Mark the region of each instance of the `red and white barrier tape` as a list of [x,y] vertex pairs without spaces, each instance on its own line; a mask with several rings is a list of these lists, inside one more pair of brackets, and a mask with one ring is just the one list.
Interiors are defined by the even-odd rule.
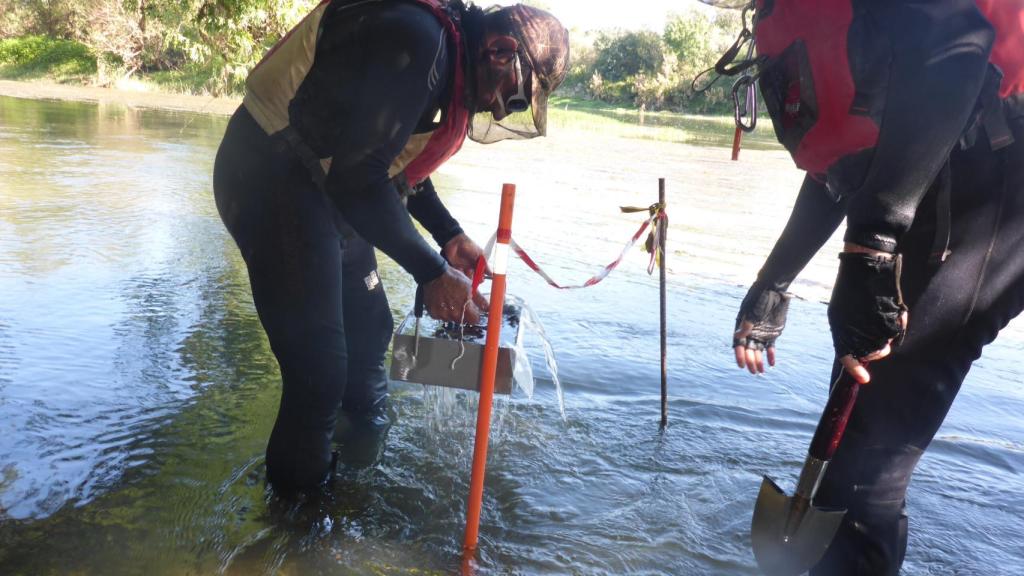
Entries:
[[[600,282],[612,272],[624,258],[629,250],[633,248],[648,227],[653,227],[645,243],[645,250],[651,254],[647,272],[652,274],[656,264],[661,257],[660,250],[660,241],[668,222],[668,218],[663,208],[657,204],[647,208],[622,208],[622,212],[629,212],[650,211],[651,215],[639,228],[625,245],[616,259],[602,268],[599,272],[588,279],[583,284],[571,285],[563,285],[558,283],[545,272],[514,239],[510,239],[510,247],[521,260],[531,269],[546,280],[548,284],[557,289],[578,289],[592,286]],[[491,254],[495,239],[493,235],[486,245],[485,253]]]

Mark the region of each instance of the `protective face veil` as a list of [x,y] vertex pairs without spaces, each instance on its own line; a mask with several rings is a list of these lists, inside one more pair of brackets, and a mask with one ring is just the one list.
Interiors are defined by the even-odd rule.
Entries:
[[487,15],[497,31],[511,35],[518,43],[513,60],[516,90],[512,96],[499,95],[498,106],[509,115],[498,121],[488,112],[474,114],[470,126],[469,137],[478,143],[491,143],[506,139],[525,139],[546,135],[546,117],[548,96],[560,85],[567,72],[569,63],[568,32],[554,16],[543,10],[519,4],[494,11]]

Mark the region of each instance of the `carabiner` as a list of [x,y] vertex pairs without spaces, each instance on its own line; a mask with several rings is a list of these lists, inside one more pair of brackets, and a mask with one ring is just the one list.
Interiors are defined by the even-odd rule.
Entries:
[[[757,122],[757,89],[754,75],[745,74],[736,80],[732,88],[732,95],[734,107],[734,119],[736,126],[746,133],[750,133],[755,130]],[[741,105],[739,92],[742,90],[746,91],[744,100]],[[744,115],[748,117],[750,123],[744,123],[743,119]]]

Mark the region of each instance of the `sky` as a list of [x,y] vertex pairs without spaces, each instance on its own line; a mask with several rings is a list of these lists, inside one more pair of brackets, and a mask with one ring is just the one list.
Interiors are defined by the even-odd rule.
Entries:
[[[685,12],[692,9],[710,9],[697,0],[539,0],[539,4],[548,6],[551,12],[560,19],[567,28],[585,30],[620,28],[629,30],[647,28],[661,33],[667,15],[672,12]],[[501,0],[493,1],[477,0],[473,2],[484,7],[494,4],[506,5],[516,3],[515,0]]]

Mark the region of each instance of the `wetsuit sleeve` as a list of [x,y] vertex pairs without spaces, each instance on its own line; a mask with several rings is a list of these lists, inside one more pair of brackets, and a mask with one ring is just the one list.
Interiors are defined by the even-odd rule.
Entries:
[[[351,226],[363,237],[398,263],[420,283],[428,282],[443,273],[446,263],[416,230],[388,174],[389,166],[404,147],[422,117],[434,109],[448,78],[445,39],[439,23],[426,11],[412,5],[398,5],[360,19],[348,18],[359,22],[358,27],[337,29],[340,40],[327,42],[328,49],[317,51],[316,77],[321,79],[334,101],[327,102],[334,115],[326,125],[337,128],[318,140],[331,143],[332,163],[326,179],[325,190]],[[335,32],[328,24],[321,33],[322,39]]]
[[807,175],[800,190],[789,219],[784,229],[759,273],[756,283],[779,292],[785,292],[790,284],[837,229],[844,217],[846,208],[846,201],[834,202],[825,191],[825,184]]
[[450,213],[441,201],[429,177],[428,178],[415,187],[415,192],[408,198],[407,207],[410,214],[426,228],[438,245],[443,248],[452,238],[464,232],[457,221]]
[[862,186],[852,194],[849,202],[846,241],[889,252],[895,251],[901,235],[911,226],[918,205],[965,128],[983,84],[993,35],[992,28],[978,11],[973,0],[922,1],[918,0],[888,0],[871,4],[879,13],[879,21],[888,23],[893,55],[885,110],[880,129],[878,144]]

